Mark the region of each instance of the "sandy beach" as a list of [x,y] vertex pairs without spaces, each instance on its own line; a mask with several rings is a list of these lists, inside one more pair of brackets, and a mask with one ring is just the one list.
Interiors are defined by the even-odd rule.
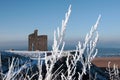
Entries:
[[98,67],[104,67],[104,68],[108,66],[108,62],[111,62],[110,66],[111,64],[111,68],[112,68],[114,64],[118,65],[119,70],[120,68],[120,57],[99,57],[101,58],[96,58],[91,62],[94,64]]

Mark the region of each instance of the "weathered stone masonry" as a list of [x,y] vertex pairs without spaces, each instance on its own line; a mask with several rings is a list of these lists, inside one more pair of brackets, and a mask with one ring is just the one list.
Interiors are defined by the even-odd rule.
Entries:
[[34,33],[30,34],[28,37],[28,50],[31,51],[37,51],[35,50],[43,51],[47,51],[47,35],[39,35],[38,37],[38,30],[35,30]]

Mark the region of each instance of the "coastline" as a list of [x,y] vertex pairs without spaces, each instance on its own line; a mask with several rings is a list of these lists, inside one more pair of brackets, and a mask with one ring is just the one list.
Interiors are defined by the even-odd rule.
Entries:
[[97,57],[91,62],[98,67],[105,68],[109,67],[108,66],[108,62],[112,62],[110,64],[110,66],[112,69],[114,64],[118,66],[119,70],[120,68],[120,57]]

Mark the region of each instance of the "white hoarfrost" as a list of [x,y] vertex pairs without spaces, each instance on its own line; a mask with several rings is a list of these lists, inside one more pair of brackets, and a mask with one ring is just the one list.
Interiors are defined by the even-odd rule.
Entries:
[[109,75],[109,79],[112,80],[119,80],[120,78],[120,73],[118,67],[118,65],[114,64],[113,67],[110,66],[111,62],[108,62],[108,66],[107,70]]
[[[69,20],[69,18],[71,11],[71,6],[70,4],[68,11],[65,16],[65,20],[62,20],[62,24],[61,31],[58,27],[57,30],[57,34],[56,36],[56,31],[54,31],[54,40],[52,48],[53,49],[52,54],[50,58],[51,59],[47,59],[47,56],[45,56],[45,60],[47,69],[47,72],[45,80],[52,80],[52,77],[54,73],[52,75],[52,70],[54,66],[54,65],[59,58],[60,58],[64,48],[65,43],[64,41],[61,49],[59,53],[59,50],[60,46],[63,40],[63,39],[65,32],[68,20]],[[50,64],[47,64],[48,61],[50,61]]]
[[[90,68],[91,62],[95,57],[97,55],[98,51],[99,50],[95,49],[98,39],[98,35],[97,28],[99,21],[101,17],[101,16],[100,14],[97,20],[95,25],[91,28],[90,32],[86,35],[85,42],[83,44],[80,42],[79,41],[78,45],[76,49],[76,52],[74,56],[73,57],[72,55],[73,59],[70,65],[68,62],[68,60],[70,55],[67,56],[67,60],[66,64],[67,62],[68,71],[68,75],[65,77],[62,73],[62,78],[64,78],[66,80],[72,80],[76,70],[76,66],[78,61],[80,61],[82,64],[82,73],[78,73],[79,75],[79,80],[82,80],[82,77],[85,73],[86,75],[87,66],[90,72]],[[73,66],[72,67],[70,66],[72,63]],[[87,53],[86,55],[84,54]]]
[[[16,59],[14,58],[13,57],[11,64],[9,66],[8,72],[5,74],[4,75],[1,71],[1,75],[0,76],[1,76],[0,80],[16,80],[16,77],[20,74],[21,74],[21,71],[26,68],[27,68],[27,63],[23,65],[20,67],[19,66],[19,59],[14,60]],[[9,61],[9,63],[10,63],[10,62]],[[27,74],[27,73],[26,72],[26,74]],[[21,77],[22,77],[23,76],[21,76]]]

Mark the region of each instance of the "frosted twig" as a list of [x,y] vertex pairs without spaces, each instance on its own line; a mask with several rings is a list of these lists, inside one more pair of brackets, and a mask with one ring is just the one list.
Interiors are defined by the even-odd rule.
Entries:
[[[62,20],[62,24],[61,31],[58,27],[57,30],[58,37],[57,35],[56,37],[56,31],[54,31],[54,40],[52,48],[53,49],[52,54],[50,60],[49,58],[50,64],[48,68],[48,64],[46,64],[47,68],[47,70],[46,79],[44,80],[46,80],[51,79],[52,73],[51,73],[54,65],[57,60],[61,57],[61,52],[62,54],[64,47],[65,43],[64,41],[60,52],[59,54],[59,48],[62,42],[65,32],[66,26],[67,26],[67,22],[68,22],[71,11],[71,6],[70,4],[68,11],[65,16],[65,20]],[[48,59],[47,60],[48,62]],[[46,61],[46,63],[47,63],[47,62]]]
[[118,69],[118,66],[114,64],[113,67],[110,67],[111,62],[108,62],[108,66],[107,70],[109,75],[109,79],[112,80],[119,80],[120,78],[120,73]]
[[42,62],[39,60],[41,60],[40,56],[41,57],[39,53],[38,62],[38,66],[37,64],[38,68],[39,74],[38,80],[42,80],[42,73],[41,75],[42,71]]

